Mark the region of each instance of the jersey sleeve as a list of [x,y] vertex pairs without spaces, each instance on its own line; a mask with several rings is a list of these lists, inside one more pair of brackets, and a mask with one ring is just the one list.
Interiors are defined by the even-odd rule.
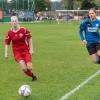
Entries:
[[82,41],[85,40],[84,36],[83,31],[85,31],[85,25],[83,21],[80,25],[80,30],[79,31],[80,37]]
[[26,29],[25,30],[25,35],[28,39],[32,37],[30,32]]
[[5,43],[6,45],[10,45],[11,39],[8,33],[7,36],[5,38]]

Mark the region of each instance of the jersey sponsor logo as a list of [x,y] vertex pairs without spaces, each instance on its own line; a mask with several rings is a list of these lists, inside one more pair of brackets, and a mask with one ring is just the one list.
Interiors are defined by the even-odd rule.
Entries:
[[22,37],[23,37],[23,33],[20,33],[19,36]]
[[88,27],[88,31],[91,32],[97,32],[98,31],[98,27]]
[[97,28],[99,25],[100,24],[96,24]]

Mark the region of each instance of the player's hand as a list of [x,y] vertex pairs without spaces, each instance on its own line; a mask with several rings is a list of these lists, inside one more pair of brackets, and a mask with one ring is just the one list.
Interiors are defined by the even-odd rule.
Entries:
[[34,51],[32,50],[30,50],[30,54],[33,55],[34,53]]
[[3,56],[7,59],[8,58],[8,54],[6,54]]
[[85,40],[82,41],[82,42],[85,47],[87,45],[87,41]]

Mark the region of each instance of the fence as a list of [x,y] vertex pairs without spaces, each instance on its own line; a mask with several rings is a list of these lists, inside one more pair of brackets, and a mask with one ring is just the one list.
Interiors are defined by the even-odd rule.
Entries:
[[[64,16],[66,20],[71,19],[76,20],[80,20],[87,16],[88,12],[88,10],[56,10],[57,14],[58,12],[58,17],[59,15],[63,17]],[[100,19],[100,10],[96,10],[97,18]]]
[[[80,20],[84,18],[88,12],[88,10],[58,10],[54,11],[47,11],[39,12],[35,14],[34,12],[26,11],[17,11],[16,14],[21,22],[26,21],[26,22],[29,21],[34,21],[37,20],[35,21],[39,20],[41,21],[42,20],[55,20],[60,19],[65,21],[68,20],[66,21],[71,20]],[[9,22],[10,20],[10,15],[11,17],[10,13],[9,15],[4,14],[4,16],[2,20],[4,22]],[[96,10],[98,20],[99,18],[100,20],[100,10]]]

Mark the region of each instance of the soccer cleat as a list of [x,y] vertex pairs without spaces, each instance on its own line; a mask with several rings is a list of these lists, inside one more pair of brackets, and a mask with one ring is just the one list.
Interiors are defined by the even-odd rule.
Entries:
[[34,81],[38,79],[36,78],[38,77],[34,76],[32,77],[32,81]]

